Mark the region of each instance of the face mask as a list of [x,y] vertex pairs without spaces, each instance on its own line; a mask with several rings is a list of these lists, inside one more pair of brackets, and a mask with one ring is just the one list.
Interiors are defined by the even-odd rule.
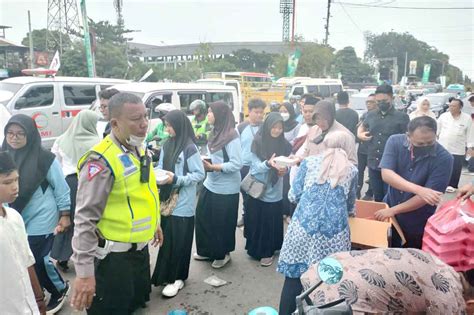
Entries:
[[283,121],[287,121],[290,117],[290,114],[288,113],[281,113],[281,115],[283,119]]
[[414,157],[422,157],[428,155],[432,150],[434,146],[435,145],[429,145],[431,146],[426,146],[420,147],[416,146],[412,146],[413,153]]
[[379,108],[382,112],[386,112],[390,109],[391,103],[386,101],[382,101],[377,103]]
[[139,137],[134,135],[130,135],[128,139],[126,141],[129,146],[140,147],[142,146],[144,142],[146,137]]

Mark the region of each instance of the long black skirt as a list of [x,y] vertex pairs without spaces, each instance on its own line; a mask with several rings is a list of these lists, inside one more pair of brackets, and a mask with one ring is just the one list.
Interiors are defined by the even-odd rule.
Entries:
[[167,284],[171,284],[178,280],[184,281],[188,278],[194,230],[194,217],[188,217],[171,216],[167,217],[161,217],[161,226],[164,236],[164,242],[162,247],[160,248],[152,278],[152,283],[157,286]]
[[75,211],[76,199],[78,184],[78,179],[77,174],[72,174],[65,177],[65,179],[70,189],[70,198],[71,202],[70,215],[70,220],[71,224],[65,232],[57,234],[55,237],[52,249],[50,255],[50,257],[59,261],[68,261],[73,253],[71,244],[74,230],[74,215]]
[[283,236],[282,201],[274,202],[266,202],[250,197],[248,198],[246,213],[244,217],[244,235],[246,238],[246,249],[248,254],[253,258],[258,259],[272,257],[276,251],[281,249],[283,241]]
[[217,194],[210,191],[204,186],[199,197],[196,212],[196,241],[197,253],[202,256],[207,257],[213,260],[219,260],[224,259],[225,255],[235,250],[235,233],[238,213],[239,193],[229,195]]

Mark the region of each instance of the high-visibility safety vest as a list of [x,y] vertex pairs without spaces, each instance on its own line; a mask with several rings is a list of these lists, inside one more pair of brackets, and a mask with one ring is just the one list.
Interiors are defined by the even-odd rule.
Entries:
[[[79,169],[83,166],[90,155],[95,153],[103,158],[112,172],[114,177],[114,182],[110,193],[102,216],[97,225],[97,227],[103,237],[108,240],[127,243],[133,243],[148,242],[153,238],[157,225],[160,219],[159,202],[159,198],[154,171],[152,167],[149,168],[149,179],[148,183],[141,183],[140,178],[140,161],[131,153],[125,153],[107,136],[80,159],[78,166]],[[140,154],[144,154],[143,149]],[[97,198],[102,198],[102,196],[97,196]]]

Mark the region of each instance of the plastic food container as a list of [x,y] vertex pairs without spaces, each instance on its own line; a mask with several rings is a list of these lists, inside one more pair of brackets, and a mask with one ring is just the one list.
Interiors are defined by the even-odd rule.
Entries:
[[279,157],[274,158],[274,160],[277,166],[280,167],[289,167],[297,165],[297,164],[299,160],[295,158],[291,158],[283,156],[279,156]]

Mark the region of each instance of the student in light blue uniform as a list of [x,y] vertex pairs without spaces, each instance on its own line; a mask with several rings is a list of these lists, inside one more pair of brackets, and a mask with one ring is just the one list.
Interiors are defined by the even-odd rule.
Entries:
[[[237,126],[237,131],[239,132],[242,151],[243,166],[240,172],[242,180],[248,173],[250,168],[252,158],[251,147],[253,141],[262,124],[264,113],[266,106],[265,102],[261,99],[257,98],[249,100],[248,107],[249,112],[247,121],[243,122]],[[245,192],[241,191],[243,200],[243,211],[242,215],[244,215],[246,204],[248,198]],[[243,225],[243,216],[237,223],[238,227]]]
[[230,260],[230,252],[235,251],[235,232],[237,220],[241,177],[240,172],[242,166],[240,138],[235,128],[235,121],[230,108],[225,102],[219,102],[211,103],[208,114],[208,122],[213,126],[208,143],[208,149],[211,159],[211,163],[203,159],[204,167],[208,173],[202,190],[200,194],[196,210],[196,241],[197,253],[193,256],[197,260],[213,260],[212,268],[223,268]]
[[168,171],[169,178],[165,185],[160,186],[160,201],[165,202],[170,198],[173,189],[179,190],[177,202],[171,216],[162,216],[161,225],[164,235],[164,243],[160,249],[152,279],[152,283],[157,286],[167,284],[161,293],[167,297],[174,297],[184,286],[184,282],[188,277],[194,230],[194,218],[196,195],[196,185],[205,177],[204,169],[191,123],[184,112],[177,110],[172,110],[164,118],[166,130],[170,137],[164,144],[159,162],[159,168]]
[[2,146],[2,150],[7,151],[12,157],[18,166],[19,174],[19,196],[10,206],[21,214],[25,224],[29,244],[36,261],[35,268],[40,284],[52,295],[46,309],[52,313],[57,312],[62,306],[70,287],[62,278],[49,257],[54,239],[54,233],[62,233],[70,226],[70,189],[66,182],[60,165],[53,153],[41,147],[41,137],[32,118],[22,114],[18,114],[11,117],[5,128],[5,139]]
[[286,167],[278,168],[273,160],[277,156],[288,156],[291,152],[291,144],[284,138],[283,129],[283,117],[278,113],[270,113],[266,118],[260,130],[257,134],[252,144],[252,162],[250,170],[250,174],[261,182],[266,183],[266,188],[264,193],[260,198],[256,199],[250,196],[248,198],[246,214],[244,218],[245,231],[244,235],[247,239],[246,248],[249,255],[256,259],[259,259],[262,266],[268,266],[272,265],[274,252],[281,249],[283,238],[282,202],[283,196],[283,176],[288,172]]

